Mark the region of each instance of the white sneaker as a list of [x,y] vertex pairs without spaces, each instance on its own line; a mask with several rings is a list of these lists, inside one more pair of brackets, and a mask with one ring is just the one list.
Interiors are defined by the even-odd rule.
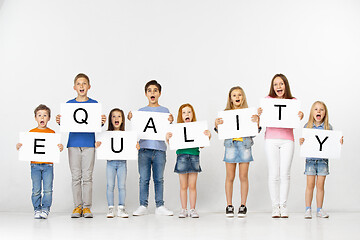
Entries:
[[322,218],[329,218],[329,215],[322,209],[320,209],[317,213],[317,217]]
[[146,215],[148,214],[148,210],[147,207],[141,205],[141,206],[138,207],[136,211],[133,212],[133,216],[139,216]]
[[197,213],[195,209],[190,209],[189,214],[190,217],[193,218],[199,218],[199,214]]
[[115,214],[114,213],[114,206],[109,206],[107,215],[105,216],[108,218],[114,218]]
[[173,216],[173,212],[169,210],[164,206],[159,206],[161,207],[157,207],[155,211],[155,214],[158,215],[169,216]]
[[118,209],[117,216],[123,218],[128,218],[129,216],[124,206],[120,205],[119,207],[118,205]]
[[34,219],[41,219],[41,214],[40,216],[41,212],[42,211],[38,211],[38,210],[34,212]]
[[181,209],[181,210],[178,217],[181,218],[186,218],[188,216],[188,212],[187,209]]
[[272,218],[280,218],[280,209],[279,205],[274,205],[272,209]]
[[305,213],[304,218],[307,219],[312,219],[312,215],[311,208],[310,208],[306,210]]
[[42,210],[40,214],[40,217],[43,219],[47,219],[49,214],[49,211],[43,210]]
[[288,212],[288,210],[286,204],[281,204],[280,207],[280,214],[281,218],[287,218],[289,217]]

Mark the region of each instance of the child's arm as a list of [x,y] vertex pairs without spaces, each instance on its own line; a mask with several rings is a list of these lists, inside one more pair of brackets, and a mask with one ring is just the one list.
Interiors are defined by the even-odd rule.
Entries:
[[170,112],[169,118],[168,119],[170,123],[172,123],[174,119],[172,114]]
[[106,115],[101,115],[101,125],[103,126],[105,124],[106,120]]
[[132,117],[132,113],[131,110],[128,114],[127,118],[129,118],[127,119],[131,121]]
[[140,146],[139,142],[137,142],[136,147],[137,150],[140,150]]
[[257,111],[258,111],[258,115],[260,118],[261,113],[262,115],[263,110],[260,106]]
[[61,153],[63,150],[63,145],[61,144],[59,144],[57,145]]
[[95,143],[95,148],[97,148],[103,143],[99,141],[98,141],[96,142]]
[[173,133],[169,132],[167,133],[166,134],[166,140],[167,144],[169,144],[169,140],[172,136],[172,134]]
[[304,138],[300,138],[299,141],[300,145],[302,145],[304,143],[305,139]]
[[59,113],[56,117],[56,121],[58,124],[59,126],[60,124],[61,115]]
[[19,150],[22,146],[22,144],[21,143],[17,143],[16,145],[16,149]]
[[257,122],[258,129],[260,129],[259,122],[260,118],[259,115],[252,115],[251,119],[253,122]]
[[218,129],[218,125],[223,124],[223,122],[222,118],[216,118],[215,121],[215,128],[214,129],[217,133]]
[[211,134],[209,130],[205,130],[204,133],[205,135],[209,137],[209,141],[211,138]]

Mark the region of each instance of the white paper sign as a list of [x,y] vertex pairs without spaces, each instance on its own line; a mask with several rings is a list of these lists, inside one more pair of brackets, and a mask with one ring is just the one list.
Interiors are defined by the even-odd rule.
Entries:
[[342,132],[340,131],[325,130],[313,129],[304,128],[302,132],[302,136],[305,140],[301,146],[300,151],[302,157],[315,158],[340,158],[341,150],[341,145],[340,140],[342,136]]
[[96,149],[97,157],[98,160],[138,160],[138,150],[136,149],[137,139],[137,135],[135,132],[123,131],[107,131],[97,134],[96,135],[96,141],[100,141],[101,145]]
[[257,108],[246,108],[244,109],[233,110],[223,111],[218,113],[218,117],[221,118],[225,123],[218,125],[218,135],[219,139],[239,138],[242,137],[256,136],[258,133],[258,127],[257,122],[253,122],[251,119],[252,115],[257,115]]
[[64,104],[61,104],[61,121],[60,128],[61,132],[101,132],[101,104],[97,103],[68,103]]
[[285,99],[264,98],[260,100],[260,105],[263,110],[260,119],[260,125],[266,127],[289,128],[298,128],[300,125],[300,120],[298,116],[300,109],[300,104],[301,104],[299,100]]
[[169,145],[171,150],[200,147],[205,147],[210,145],[209,137],[204,134],[204,130],[208,130],[208,125],[206,121],[199,121],[201,122],[196,122],[182,123],[174,124],[169,127],[169,132],[171,132],[172,136],[169,140]]
[[166,133],[170,124],[168,120],[170,113],[151,112],[143,111],[134,111],[132,113],[131,126],[131,130],[137,132],[139,139],[158,140],[165,141]]
[[19,161],[27,161],[48,162],[53,162],[57,163],[60,159],[60,151],[57,145],[61,143],[61,134],[49,133],[25,132],[21,132],[19,135],[19,142],[23,145],[19,150]]

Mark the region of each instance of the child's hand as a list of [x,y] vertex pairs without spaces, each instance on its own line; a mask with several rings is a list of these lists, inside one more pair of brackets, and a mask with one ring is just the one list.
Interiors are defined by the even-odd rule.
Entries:
[[56,117],[56,121],[59,126],[60,124],[61,115],[59,113]]
[[16,149],[19,150],[22,146],[22,144],[21,143],[17,143],[16,145]]
[[166,141],[169,145],[169,140],[172,136],[172,133],[171,132],[167,132],[166,135]]
[[223,122],[222,118],[216,118],[215,121],[215,127],[217,130],[218,126],[218,125],[223,124]]
[[259,118],[261,114],[262,114],[263,110],[261,107],[257,109],[258,113]]
[[137,142],[136,147],[137,150],[140,150],[140,146],[139,142]]
[[174,119],[172,114],[170,114],[168,119],[170,123],[172,123]]
[[252,115],[251,120],[252,122],[256,122],[259,123],[259,121],[260,117],[257,115]]
[[61,153],[63,150],[63,145],[61,144],[59,144],[57,145]]
[[95,143],[95,148],[97,148],[103,143],[99,141],[98,141],[96,142]]
[[340,140],[340,142],[343,146],[343,135]]
[[211,134],[209,130],[205,130],[204,133],[205,135],[209,137],[210,140],[211,138]]
[[101,115],[101,124],[104,125],[106,121],[106,115]]
[[301,121],[303,119],[304,115],[304,113],[300,111],[299,111],[298,115]]
[[132,118],[132,114],[131,110],[128,114],[127,118],[129,119],[127,120],[131,120]]
[[300,145],[302,145],[304,143],[305,139],[304,138],[300,138],[299,141]]

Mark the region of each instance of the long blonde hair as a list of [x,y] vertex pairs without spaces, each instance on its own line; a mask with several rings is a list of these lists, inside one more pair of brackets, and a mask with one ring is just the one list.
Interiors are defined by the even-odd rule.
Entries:
[[327,107],[324,102],[320,101],[315,101],[317,102],[314,102],[311,108],[308,122],[306,127],[309,128],[313,128],[314,123],[314,119],[313,112],[316,104],[322,104],[325,110],[325,115],[323,119],[324,127],[325,130],[330,130],[329,119],[328,115],[328,111]]
[[248,106],[245,93],[243,89],[239,86],[234,86],[236,87],[232,87],[229,92],[228,97],[227,104],[225,110],[230,110],[234,109],[233,103],[231,101],[231,95],[232,91],[236,90],[240,90],[243,97],[243,99],[241,103],[241,108],[248,108]]

